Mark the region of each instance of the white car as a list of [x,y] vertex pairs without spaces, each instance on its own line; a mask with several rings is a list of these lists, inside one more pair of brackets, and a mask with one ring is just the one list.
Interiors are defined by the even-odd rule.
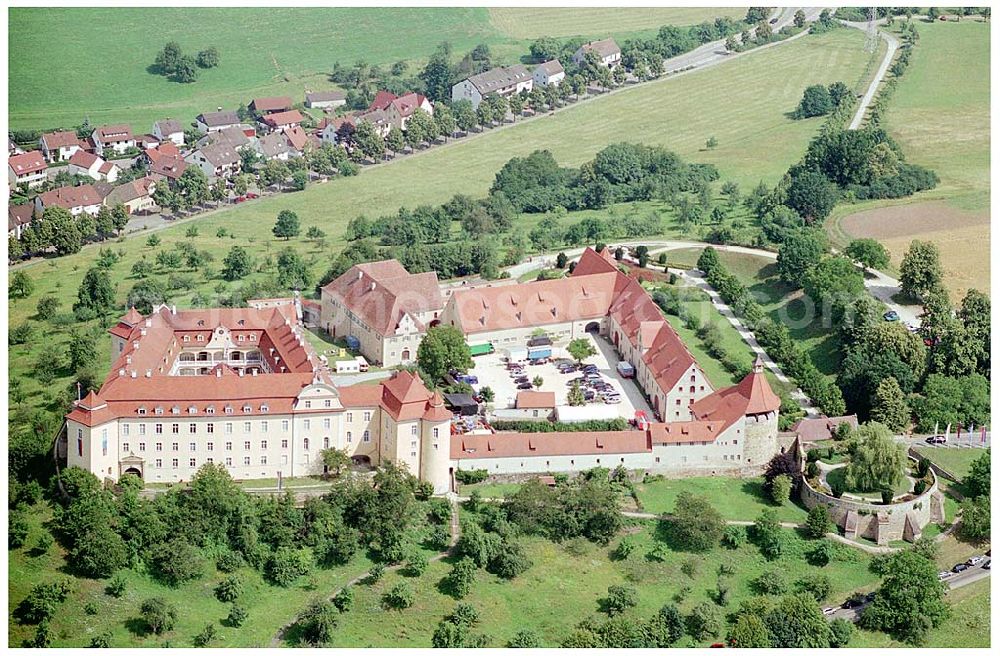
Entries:
[[823,609],[822,611],[824,615],[831,615],[835,613],[835,612],[839,609],[835,607],[828,607]]
[[986,558],[983,556],[976,556],[969,558],[967,564],[971,566],[975,566],[982,562]]
[[951,576],[952,576],[952,572],[948,571],[942,571],[938,573],[938,580],[943,580]]

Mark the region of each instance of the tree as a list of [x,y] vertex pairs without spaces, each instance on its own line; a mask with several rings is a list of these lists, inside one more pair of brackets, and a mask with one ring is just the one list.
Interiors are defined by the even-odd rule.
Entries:
[[390,128],[385,140],[385,147],[396,155],[406,147],[406,142],[403,131],[397,126],[393,124]]
[[679,547],[692,551],[706,551],[714,547],[722,537],[725,524],[720,514],[708,501],[705,497],[695,495],[684,489],[677,496],[674,512],[670,521],[670,526],[674,540]]
[[196,59],[188,54],[181,57],[176,66],[173,75],[173,79],[178,82],[185,83],[192,83],[196,81],[199,73]]
[[991,469],[991,456],[990,449],[985,449],[971,464],[966,477],[962,479],[962,484],[965,494],[970,497],[989,496],[991,487],[990,483]]
[[589,338],[579,338],[571,341],[566,348],[567,352],[580,364],[586,359],[596,354],[597,352]]
[[44,211],[41,222],[51,236],[51,244],[55,249],[58,255],[66,255],[80,252],[83,236],[80,231],[78,221],[64,208],[52,206]]
[[716,269],[721,264],[716,250],[710,246],[704,249],[700,255],[697,264],[698,269],[707,275]]
[[804,12],[800,9],[795,12],[793,20],[795,27],[800,28],[804,27],[806,21],[806,17]]
[[277,260],[278,278],[278,284],[284,287],[299,290],[307,288],[311,283],[312,277],[305,262],[297,251],[289,247],[280,252]]
[[769,9],[766,7],[749,7],[744,20],[748,25],[753,25],[762,21],[766,21],[769,14]]
[[248,276],[252,271],[252,261],[248,252],[242,246],[233,246],[223,261],[222,275],[224,279],[231,281],[237,280]]
[[817,84],[806,87],[799,105],[795,112],[796,118],[806,118],[827,115],[834,107],[828,88],[823,85]]
[[347,452],[343,450],[331,447],[320,452],[320,456],[325,468],[324,475],[327,476],[339,477],[351,464],[351,459]]
[[740,614],[736,622],[731,629],[728,636],[728,645],[734,648],[766,648],[771,647],[770,637],[766,626],[761,618],[752,614]]
[[277,219],[272,231],[275,236],[287,240],[300,234],[300,226],[299,219],[296,213],[289,210],[283,210],[278,214]]
[[161,74],[166,75],[174,73],[179,63],[182,56],[182,52],[178,43],[170,40],[156,56],[155,63]]
[[543,645],[540,637],[532,629],[521,629],[508,641],[506,648],[541,648]]
[[826,219],[829,215],[837,201],[839,194],[836,185],[829,181],[824,174],[807,169],[793,176],[787,191],[786,204],[793,209],[810,224]]
[[128,293],[125,304],[129,307],[135,307],[141,314],[146,315],[151,314],[155,306],[166,303],[168,299],[168,291],[160,280],[151,278],[143,279],[136,283]]
[[817,539],[824,537],[827,532],[831,530],[831,521],[828,509],[824,504],[818,504],[810,509],[806,520],[805,529],[808,536],[812,538]]
[[145,600],[140,607],[140,613],[143,620],[152,632],[158,635],[163,633],[172,629],[177,619],[177,609],[173,604],[160,597],[156,597]]
[[942,284],[943,272],[940,261],[940,255],[937,246],[931,242],[913,240],[903,258],[900,268],[900,282],[902,292],[918,299]]
[[883,269],[889,266],[890,262],[889,254],[885,246],[875,239],[867,238],[852,240],[845,249],[844,253],[854,260],[861,263],[866,269]]
[[987,494],[964,500],[961,507],[962,513],[962,520],[959,526],[959,536],[965,541],[978,544],[988,541],[990,537],[990,498]]
[[839,318],[847,307],[851,306],[856,299],[865,294],[864,277],[849,258],[838,256],[824,258],[805,272],[801,284],[806,294],[820,307],[830,304],[834,312],[834,316]]
[[695,606],[686,621],[688,633],[698,641],[706,641],[719,635],[724,627],[723,615],[719,607],[712,603],[705,601]]
[[400,610],[411,607],[415,600],[415,595],[411,586],[405,580],[397,583],[383,595],[383,603],[389,608]]
[[921,644],[931,629],[938,626],[948,617],[949,609],[944,600],[945,586],[938,580],[935,564],[913,551],[905,550],[889,555],[881,568],[882,581],[871,604],[862,611],[858,624],[863,628],[883,631],[902,641],[915,645]]
[[661,607],[657,613],[649,620],[646,629],[653,647],[666,648],[672,645],[684,634],[684,619],[676,605],[668,604]]
[[431,116],[424,109],[417,108],[410,117],[405,132],[406,141],[411,147],[415,148],[426,141],[432,141],[438,134],[436,126]]
[[457,127],[464,132],[471,130],[477,123],[477,119],[476,112],[470,100],[463,99],[456,102],[452,105],[452,109],[455,119]]
[[366,121],[359,121],[353,138],[354,142],[357,147],[365,157],[376,161],[383,158],[385,153],[386,147],[385,141],[372,121],[364,120]]
[[842,648],[847,646],[850,642],[854,633],[854,624],[849,620],[842,618],[834,619],[830,624],[830,629],[831,633],[830,646],[836,648]]
[[760,549],[762,554],[769,560],[774,560],[781,555],[783,548],[783,543],[780,524],[776,512],[772,509],[767,509],[762,512],[753,525],[753,537],[754,541]]
[[777,269],[783,281],[799,286],[803,284],[806,272],[812,267],[819,263],[826,249],[827,245],[825,236],[819,230],[802,230],[791,234],[779,248],[777,259]]
[[622,613],[638,604],[638,592],[634,587],[623,585],[613,585],[608,588],[608,593],[606,598],[602,600],[602,604],[604,611],[613,616]]
[[34,292],[34,281],[22,270],[16,270],[11,276],[9,284],[9,293],[10,297],[27,298]]
[[906,428],[910,420],[910,410],[906,403],[904,394],[895,378],[889,377],[883,379],[877,387],[871,412],[871,419],[887,426],[892,432],[899,432]]
[[220,56],[218,50],[214,47],[210,47],[204,50],[198,52],[196,64],[200,67],[205,69],[217,67],[220,61]]
[[583,391],[578,382],[573,381],[567,396],[567,401],[570,406],[575,406],[577,407],[585,405],[586,401]]
[[459,330],[452,326],[440,325],[429,328],[418,348],[417,358],[421,368],[433,381],[441,380],[452,370],[464,372],[473,367],[473,363],[463,335]]
[[309,570],[308,558],[306,554],[290,547],[281,546],[271,555],[266,564],[265,573],[268,579],[275,584],[284,587],[289,587],[300,577],[306,574]]
[[923,396],[913,399],[918,429],[925,432],[933,431],[936,426],[943,427],[949,425],[982,426],[990,419],[989,383],[983,375],[975,374],[956,378],[935,373],[929,375],[924,383]]
[[795,582],[795,587],[797,591],[810,594],[815,598],[817,602],[821,602],[828,597],[832,589],[832,583],[829,577],[823,574],[812,574],[801,578]]
[[457,127],[456,120],[451,109],[446,105],[440,103],[434,106],[433,121],[437,134],[446,139],[452,136],[455,132]]
[[787,474],[783,474],[776,477],[769,486],[771,501],[777,505],[782,505],[788,501],[790,496],[792,485],[791,479]]
[[317,647],[327,646],[334,639],[334,632],[339,620],[339,611],[331,602],[324,600],[318,600],[311,603],[307,609],[299,619],[297,623],[302,633],[302,638],[307,644]]
[[903,445],[895,441],[890,431],[885,425],[875,422],[871,422],[860,427],[856,432],[857,444],[853,451],[851,459],[846,468],[845,479],[848,489],[863,491],[875,491],[885,488],[893,489],[902,481],[906,465],[906,457]]
[[807,593],[798,593],[782,597],[763,619],[771,637],[772,646],[776,648],[825,648],[829,646],[831,636],[829,626],[813,596]]
[[470,592],[475,581],[477,567],[474,561],[468,557],[464,557],[454,564],[451,570],[444,580],[444,588],[453,596],[459,599],[463,598]]
[[451,45],[444,41],[435,51],[419,76],[424,82],[428,98],[436,102],[448,100],[450,96],[452,83],[452,68],[450,63]]
[[90,316],[99,316],[105,314],[112,309],[114,305],[115,287],[111,282],[110,276],[107,270],[97,267],[93,267],[87,271],[80,285],[78,292],[78,301],[73,305],[74,312],[82,311]]

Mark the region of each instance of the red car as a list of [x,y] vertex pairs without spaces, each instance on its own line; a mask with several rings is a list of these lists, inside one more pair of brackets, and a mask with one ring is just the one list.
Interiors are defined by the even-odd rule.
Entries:
[[239,196],[234,199],[235,204],[236,203],[241,203],[245,201],[247,197],[243,196]]
[[249,192],[245,195],[247,199],[255,199],[259,198],[259,195],[255,193]]

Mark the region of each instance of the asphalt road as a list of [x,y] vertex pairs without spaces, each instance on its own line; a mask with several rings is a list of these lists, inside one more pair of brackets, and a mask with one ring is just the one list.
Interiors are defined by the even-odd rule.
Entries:
[[[949,590],[953,590],[986,578],[990,576],[991,570],[982,568],[983,562],[960,573],[952,574],[944,580]],[[858,607],[846,609],[841,607],[834,612],[825,616],[830,620],[843,618],[854,622],[858,621],[861,613],[868,604],[866,603]],[[980,554],[988,561],[990,557],[984,554]]]
[[[874,78],[862,99],[858,109],[849,126],[848,130],[856,130],[860,128],[868,108],[874,99],[879,86],[887,73],[895,53],[899,47],[899,41],[894,35],[880,30],[879,35],[887,44],[887,51]],[[850,27],[864,31],[867,30],[867,22],[859,22],[841,21],[841,23]],[[880,25],[884,23],[885,18],[875,22]]]

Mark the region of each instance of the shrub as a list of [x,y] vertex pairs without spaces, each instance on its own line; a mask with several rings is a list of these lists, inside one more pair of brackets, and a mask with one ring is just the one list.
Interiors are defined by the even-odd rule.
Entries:
[[375,563],[370,569],[367,576],[367,583],[372,584],[377,583],[384,575],[386,567],[380,563]]
[[453,565],[452,569],[443,581],[443,585],[449,592],[453,596],[459,599],[463,598],[470,592],[475,580],[477,567],[473,561],[467,557],[461,559]]
[[209,623],[194,637],[193,642],[194,646],[199,647],[207,647],[217,636],[217,632],[214,623]]
[[612,616],[617,615],[638,604],[638,593],[636,589],[630,586],[620,585],[613,585],[608,588],[608,595],[602,602],[603,610]]
[[513,579],[531,567],[533,563],[526,554],[521,544],[513,541],[505,541],[501,546],[500,551],[491,560],[488,567],[489,571],[504,579]]
[[822,504],[818,504],[811,509],[808,514],[805,526],[806,533],[810,537],[816,539],[822,538],[830,529],[831,523],[828,510],[826,506]]
[[217,569],[221,572],[226,573],[231,573],[237,570],[245,564],[244,558],[241,553],[233,551],[228,551],[217,558],[216,565]]
[[415,600],[415,595],[411,586],[405,582],[399,582],[383,595],[383,604],[388,608],[400,610],[411,607]]
[[161,597],[156,597],[145,600],[140,607],[140,613],[143,620],[152,632],[158,635],[173,628],[177,618],[177,610],[175,606]]
[[52,617],[58,605],[62,603],[71,591],[71,582],[67,579],[62,579],[57,582],[36,584],[18,607],[18,615],[27,624],[37,624]]
[[758,594],[773,595],[778,595],[783,594],[786,590],[786,583],[781,573],[776,570],[769,570],[762,573],[757,577],[751,581],[751,586]]
[[707,602],[702,602],[693,608],[687,619],[687,625],[688,633],[697,640],[704,641],[719,635],[723,629],[723,616],[721,610],[714,604]]
[[914,491],[913,489],[914,494],[919,495],[923,493],[926,489],[927,485],[926,481],[922,480],[917,480],[914,486]]
[[244,606],[237,604],[233,604],[227,617],[226,621],[230,626],[238,628],[244,624],[248,617],[248,611]]
[[450,546],[451,540],[450,530],[446,526],[438,524],[433,526],[430,531],[426,541],[428,545],[435,549],[442,551],[446,550]]
[[456,605],[455,609],[448,619],[456,625],[470,627],[476,624],[479,619],[479,614],[475,607],[467,603],[460,603]]
[[807,465],[806,470],[807,475],[811,480],[819,476],[820,470],[818,464],[814,461],[810,461]]
[[312,603],[299,619],[298,624],[304,641],[313,646],[322,647],[327,645],[333,638],[333,633],[338,623],[338,611],[331,602],[319,600]]
[[731,549],[737,549],[742,546],[747,542],[747,534],[745,526],[735,525],[727,525],[723,533],[722,542],[725,546]]
[[484,469],[468,470],[462,470],[460,469],[455,471],[455,477],[458,482],[464,484],[473,484],[482,482],[489,476],[488,471]]
[[698,573],[700,562],[694,558],[688,558],[682,563],[680,568],[682,573],[686,575],[688,578],[695,579]]
[[426,570],[429,564],[426,555],[415,549],[406,560],[405,573],[410,576],[417,577],[421,576]]
[[517,632],[507,643],[507,648],[539,648],[543,647],[540,637],[533,631],[529,629],[524,629]]
[[85,614],[93,616],[98,614],[99,610],[99,605],[95,602],[91,601],[86,603],[83,607]]
[[433,494],[433,484],[427,481],[419,481],[416,486],[414,493],[415,498],[422,501],[425,501],[431,498]]
[[612,554],[613,558],[620,560],[625,560],[629,555],[635,551],[636,545],[632,539],[628,537],[623,537],[618,544]]
[[807,561],[814,566],[823,567],[827,565],[835,557],[835,546],[826,540],[817,543],[806,555]]
[[881,488],[880,493],[882,503],[887,505],[891,504],[894,496],[893,490],[889,488]]
[[159,577],[169,585],[176,586],[188,581],[202,577],[204,561],[198,549],[182,538],[174,538],[168,542],[160,544],[154,550],[152,561]]
[[340,613],[344,613],[349,611],[353,604],[353,590],[350,586],[340,589],[337,594],[330,600]]
[[243,592],[243,584],[240,578],[234,576],[230,576],[218,583],[214,591],[217,599],[222,602],[231,602],[238,598]]
[[717,572],[719,576],[731,576],[735,574],[736,570],[735,565],[731,562],[721,562],[718,567]]
[[124,574],[119,572],[112,577],[106,589],[107,594],[116,598],[121,598],[124,594],[127,588],[127,580]]
[[795,583],[796,591],[809,593],[815,598],[817,602],[821,602],[828,597],[832,589],[832,583],[829,577],[823,574],[813,574],[798,579]]
[[17,549],[21,547],[25,544],[30,528],[29,522],[25,512],[19,510],[17,511],[12,511],[9,516],[8,542],[10,549]]
[[279,547],[268,560],[265,569],[265,575],[272,583],[284,587],[288,587],[297,579],[308,572],[310,568],[307,554],[289,547]]
[[466,627],[447,620],[443,620],[438,624],[432,636],[432,647],[439,649],[454,649],[466,647],[467,631]]
[[91,648],[102,648],[106,649],[111,647],[112,635],[110,631],[104,631],[92,637],[89,646]]
[[791,492],[792,482],[791,478],[787,474],[782,474],[772,479],[769,489],[772,502],[778,505],[781,505],[788,501]]
[[839,618],[832,621],[830,625],[831,633],[831,637],[830,646],[836,648],[842,648],[847,646],[852,638],[855,630],[854,625],[851,621],[843,618]]

